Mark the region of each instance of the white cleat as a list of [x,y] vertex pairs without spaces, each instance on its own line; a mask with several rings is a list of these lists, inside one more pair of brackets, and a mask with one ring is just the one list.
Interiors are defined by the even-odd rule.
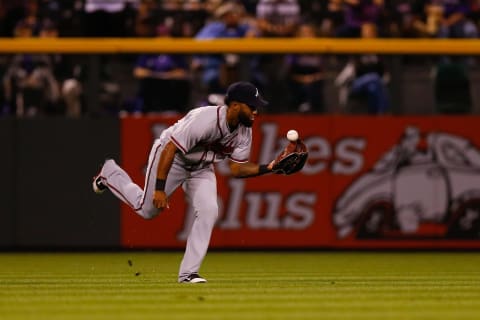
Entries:
[[197,274],[195,273],[192,274],[188,275],[186,278],[181,281],[181,283],[205,283],[208,281]]
[[93,178],[92,186],[93,190],[96,194],[102,194],[107,188],[107,187],[102,181],[100,174],[99,174]]

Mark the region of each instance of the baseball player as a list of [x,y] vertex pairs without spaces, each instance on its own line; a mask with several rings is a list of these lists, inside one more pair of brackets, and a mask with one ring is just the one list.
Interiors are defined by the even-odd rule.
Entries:
[[185,253],[179,269],[178,283],[203,283],[207,281],[199,275],[200,266],[207,252],[212,231],[218,216],[216,180],[213,163],[229,158],[229,164],[232,176],[244,178],[262,175],[272,171],[272,163],[260,165],[249,161],[252,138],[252,126],[258,108],[266,106],[267,102],[261,96],[255,86],[248,82],[237,82],[229,86],[225,98],[225,105],[201,107],[192,110],[172,126],[164,130],[159,138],[155,140],[149,156],[144,189],[133,183],[128,174],[111,159],[105,162],[99,174],[94,177],[93,190],[97,193],[101,193],[108,189],[116,196],[130,206],[139,215],[146,219],[152,219],[169,206],[169,197],[180,185],[184,189],[187,200],[195,210],[195,220],[187,240]]

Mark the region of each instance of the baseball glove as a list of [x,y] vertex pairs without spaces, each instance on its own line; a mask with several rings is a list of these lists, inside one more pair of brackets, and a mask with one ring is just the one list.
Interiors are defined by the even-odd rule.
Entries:
[[286,146],[280,155],[273,161],[272,166],[272,170],[274,173],[281,174],[289,175],[299,171],[303,168],[307,160],[308,156],[308,151],[306,146],[299,138],[297,141],[291,142]]

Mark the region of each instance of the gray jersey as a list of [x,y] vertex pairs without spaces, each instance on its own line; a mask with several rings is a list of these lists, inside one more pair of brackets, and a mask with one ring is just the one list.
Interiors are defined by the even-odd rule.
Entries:
[[[125,171],[112,160],[106,161],[100,173],[94,180],[94,191],[98,180],[120,199],[130,206],[138,215],[146,219],[150,219],[161,213],[163,208],[159,208],[155,202],[163,196],[170,197],[178,187],[183,187],[189,207],[191,225],[184,256],[181,263],[178,278],[179,282],[188,282],[194,275],[198,274],[201,264],[207,252],[211,234],[217,220],[219,212],[216,178],[213,163],[227,159],[240,163],[248,163],[251,150],[252,134],[252,128],[239,124],[232,133],[228,127],[227,116],[228,106],[209,106],[193,109],[173,125],[163,131],[159,138],[155,140],[151,148],[146,169],[145,184],[143,189],[135,183]],[[229,86],[230,97],[235,101],[254,106],[263,106],[267,103],[260,97],[257,89],[251,83],[239,82]],[[170,141],[180,150],[176,152],[172,165],[169,169],[163,190],[165,194],[158,192],[158,168],[163,151]],[[240,121],[241,110],[232,110],[232,116],[237,117],[236,121]],[[252,118],[255,112],[251,110]]]
[[176,154],[174,161],[186,168],[192,170],[203,168],[210,165],[215,162],[221,161],[228,157],[233,161],[243,163],[248,161],[250,153],[252,137],[252,129],[239,124],[237,128],[231,133],[228,127],[226,118],[227,106],[209,106],[197,108],[192,110],[176,123],[174,125],[163,131],[159,139],[162,145],[171,140],[181,152]]

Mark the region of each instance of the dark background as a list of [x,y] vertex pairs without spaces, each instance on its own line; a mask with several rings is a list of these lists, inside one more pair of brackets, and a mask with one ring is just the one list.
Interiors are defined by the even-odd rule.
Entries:
[[72,120],[48,118],[31,120],[25,119],[0,119],[0,141],[2,148],[0,160],[0,246],[4,248],[53,248],[57,247],[74,248],[101,248],[118,247],[120,240],[120,227],[119,202],[112,197],[100,197],[94,194],[91,188],[92,178],[97,172],[106,157],[120,158],[119,119],[78,119]]

